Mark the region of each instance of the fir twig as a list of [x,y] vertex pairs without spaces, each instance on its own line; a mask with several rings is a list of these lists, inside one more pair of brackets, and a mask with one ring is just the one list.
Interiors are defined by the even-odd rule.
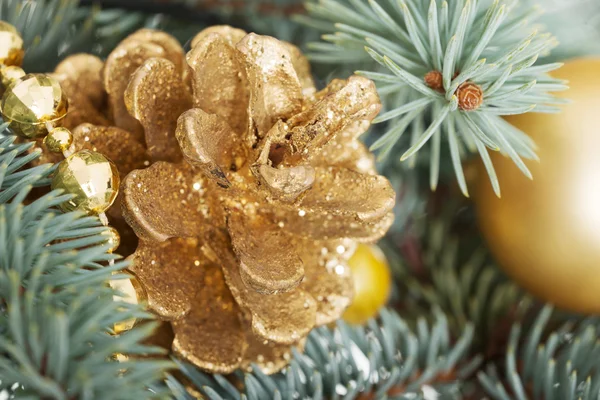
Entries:
[[562,64],[534,65],[539,56],[551,50],[557,43],[550,35],[533,31],[525,22],[534,19],[539,13],[539,9],[521,7],[516,1],[496,0],[492,2],[469,0],[448,2],[439,0],[421,1],[370,0],[365,2],[353,0],[311,0],[305,4],[310,15],[296,17],[299,21],[326,32],[322,37],[324,42],[312,44],[312,59],[321,62],[365,62],[371,59],[370,68],[356,72],[376,81],[388,109],[373,122],[388,122],[388,129],[370,148],[380,151],[380,158],[387,157],[406,132],[410,132],[410,145],[402,145],[401,161],[415,159],[422,148],[430,142],[430,187],[435,190],[439,178],[441,137],[446,138],[458,182],[464,195],[469,196],[460,161],[467,153],[478,153],[484,162],[495,192],[500,196],[500,188],[487,150],[499,151],[510,157],[526,176],[532,177],[522,159],[537,159],[534,143],[529,137],[503,120],[501,116],[531,112],[557,112],[562,101],[551,96],[549,92],[567,89],[565,82],[550,77],[547,73],[557,68]]
[[597,338],[600,332],[600,324],[597,318],[589,318],[582,320],[569,320],[550,333],[545,332],[553,310],[551,306],[546,306],[541,311],[532,326],[525,330],[524,336],[522,324],[518,323],[513,326],[504,365],[504,374],[500,375],[494,365],[489,366],[486,372],[478,372],[478,378],[489,396],[496,400],[540,400],[559,399],[563,400],[578,399],[585,400],[598,399],[600,394],[600,344]]
[[124,399],[153,397],[147,388],[163,375],[163,369],[172,363],[165,361],[149,360],[113,361],[112,357],[119,353],[133,355],[161,353],[159,349],[141,344],[153,329],[152,323],[120,335],[111,334],[114,324],[132,318],[150,318],[141,307],[113,299],[118,294],[107,285],[108,280],[126,277],[117,273],[128,264],[122,261],[106,267],[107,261],[118,257],[107,253],[106,237],[101,233],[105,230],[96,217],[85,217],[79,213],[62,214],[55,207],[70,197],[54,191],[24,204],[33,185],[45,185],[53,168],[49,164],[26,169],[27,162],[39,156],[38,150],[27,153],[32,144],[15,144],[16,137],[7,135],[5,124],[0,127],[0,243],[0,391],[8,390],[20,398],[69,399],[77,398]]
[[[242,382],[244,388],[240,390],[226,378],[219,375],[209,376],[186,364],[180,364],[182,371],[191,384],[203,395],[212,400],[231,399],[242,399],[255,400],[268,398],[279,399],[352,399],[365,395],[370,398],[424,399],[427,393],[437,393],[444,399],[460,398],[460,383],[463,378],[471,374],[478,364],[478,359],[469,360],[467,356],[474,328],[467,324],[459,337],[453,337],[448,331],[446,318],[441,314],[436,315],[435,323],[430,327],[424,319],[419,320],[417,331],[413,332],[396,313],[383,309],[379,321],[371,320],[366,326],[353,327],[339,321],[334,329],[323,327],[316,329],[309,335],[304,353],[295,352],[289,367],[279,374],[268,377],[255,368],[252,373],[237,372],[232,381]],[[171,376],[168,381],[178,400],[194,399],[181,383]]]

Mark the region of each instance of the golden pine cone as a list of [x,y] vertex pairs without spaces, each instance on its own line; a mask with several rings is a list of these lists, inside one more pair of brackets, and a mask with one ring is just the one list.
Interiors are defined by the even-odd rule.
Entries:
[[[290,346],[300,346],[312,328],[338,319],[352,298],[353,285],[347,263],[356,242],[372,242],[383,236],[391,224],[395,195],[389,181],[375,172],[373,157],[358,139],[381,108],[373,81],[357,76],[331,82],[324,90],[316,92],[307,60],[295,46],[269,37],[251,34],[226,26],[214,26],[201,32],[192,40],[192,50],[185,56],[180,44],[166,33],[144,29],[125,39],[108,57],[101,74],[108,101],[106,116],[114,126],[83,124],[74,129],[75,149],[93,148],[113,159],[124,177],[122,187],[122,214],[114,207],[109,212],[112,224],[124,218],[140,239],[130,267],[146,291],[149,309],[172,325],[175,336],[172,347],[176,353],[209,372],[228,373],[256,362],[266,373],[276,372],[288,363]],[[85,111],[94,101],[82,85],[66,82],[66,87],[79,87],[72,109]]]

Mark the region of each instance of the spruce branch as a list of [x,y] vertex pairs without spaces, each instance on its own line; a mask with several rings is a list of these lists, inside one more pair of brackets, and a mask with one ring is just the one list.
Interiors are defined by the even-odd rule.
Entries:
[[[211,400],[238,399],[258,400],[266,398],[283,399],[351,399],[364,395],[376,397],[423,399],[426,393],[437,393],[444,399],[460,398],[460,381],[477,367],[478,359],[468,360],[467,356],[474,329],[468,324],[457,338],[449,333],[446,318],[440,312],[431,326],[422,318],[415,333],[395,312],[383,309],[378,320],[372,320],[365,326],[350,326],[339,320],[335,328],[320,327],[309,334],[304,353],[295,351],[289,367],[274,376],[265,376],[256,368],[250,373],[237,372],[230,380],[220,375],[209,376],[187,364],[180,363],[181,370],[188,380],[202,395]],[[193,399],[183,384],[171,376],[167,382],[178,400]],[[243,383],[243,389],[238,389],[234,382]]]
[[[380,151],[380,159],[387,157],[393,150],[402,151],[401,161],[414,159],[426,144],[430,143],[430,187],[435,190],[439,177],[442,138],[446,139],[456,177],[464,195],[469,196],[461,161],[468,153],[478,153],[482,158],[496,194],[500,196],[500,188],[488,151],[499,151],[510,157],[526,176],[532,176],[522,159],[537,159],[534,143],[527,135],[503,120],[502,116],[531,112],[555,113],[564,100],[553,98],[550,92],[566,90],[566,82],[551,78],[547,73],[560,67],[559,63],[535,65],[538,58],[556,46],[556,40],[548,34],[539,33],[524,22],[536,18],[540,10],[521,7],[516,1],[499,0],[487,1],[462,0],[449,3],[445,1],[339,0],[309,0],[306,5],[309,16],[298,16],[297,20],[325,32],[322,42],[312,44],[312,60],[329,63],[367,63],[365,69],[356,72],[376,81],[388,109],[373,122],[388,122],[388,129],[370,148]],[[397,144],[408,130],[410,134],[409,144]]]
[[[36,150],[28,152],[32,144],[15,144],[16,137],[8,134],[4,123],[0,135],[0,391],[7,390],[18,398],[70,399],[74,398],[123,399],[153,397],[147,388],[164,375],[163,369],[172,365],[167,361],[132,359],[136,355],[159,354],[160,350],[140,343],[152,332],[153,325],[149,324],[120,335],[114,335],[112,329],[115,323],[134,318],[144,319],[150,317],[141,307],[115,299],[119,294],[106,283],[110,280],[126,278],[120,272],[128,263],[121,261],[106,267],[107,261],[119,258],[107,252],[105,229],[96,217],[85,217],[79,213],[60,213],[55,207],[70,197],[55,190],[34,200],[28,199],[32,186],[47,184],[49,174],[55,169],[49,165],[28,168],[26,164],[41,154]],[[117,362],[111,358],[119,353],[131,356],[131,361]]]
[[585,400],[598,399],[600,394],[600,344],[597,338],[600,331],[599,318],[574,319],[568,320],[559,327],[548,332],[547,326],[553,312],[552,306],[545,306],[539,313],[534,323],[525,330],[522,323],[517,323],[513,326],[505,359],[504,374],[499,374],[495,366],[490,364],[486,372],[478,372],[478,378],[488,395],[494,400],[519,400],[578,399]]
[[[414,222],[410,233],[406,233],[405,244],[411,248],[399,249],[392,236],[381,243],[381,247],[395,267],[395,279],[399,294],[397,301],[409,321],[409,315],[420,317],[432,314],[432,310],[441,310],[446,316],[451,334],[457,335],[469,324],[473,325],[475,332],[473,343],[475,349],[487,355],[495,353],[499,347],[495,340],[503,340],[498,335],[502,325],[509,323],[518,315],[528,309],[531,301],[516,285],[504,275],[492,261],[481,240],[470,235],[460,235],[456,232],[457,206],[448,204],[441,215],[428,216]],[[417,251],[417,259],[411,257]]]

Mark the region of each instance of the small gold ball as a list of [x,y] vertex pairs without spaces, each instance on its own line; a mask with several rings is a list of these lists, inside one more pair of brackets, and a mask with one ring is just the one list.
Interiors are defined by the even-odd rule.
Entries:
[[17,66],[5,66],[0,69],[0,77],[3,89],[7,88],[10,84],[26,75],[25,71],[21,67]]
[[112,253],[119,247],[120,243],[120,236],[117,230],[113,227],[109,227],[101,234],[107,236],[106,244],[110,245],[111,246],[109,250],[107,250],[108,253]]
[[343,319],[348,322],[354,324],[362,324],[378,314],[380,308],[384,306],[388,299],[391,289],[391,272],[387,261],[384,254],[377,246],[373,245],[359,244],[354,253],[348,262],[354,283],[354,297],[352,302],[343,315]]
[[[116,291],[119,292],[112,297],[115,302],[122,302],[130,304],[139,304],[142,302],[146,301],[147,297],[143,288],[137,280],[135,276],[129,273],[130,277],[129,279],[114,279],[109,281],[109,286]],[[119,334],[133,328],[137,322],[135,318],[134,318],[116,323],[113,328],[115,334]]]
[[15,81],[7,87],[0,103],[0,110],[5,121],[10,123],[11,130],[17,134],[29,138],[48,135],[48,127],[56,126],[66,115],[68,107],[67,99],[57,79],[47,74],[28,74]]
[[20,35],[14,26],[4,21],[0,21],[0,63],[9,66],[20,66],[22,63],[24,54],[23,47],[23,41]]
[[82,150],[68,157],[60,163],[51,183],[52,190],[61,189],[65,192],[74,195],[71,199],[63,203],[60,207],[63,211],[67,212],[76,210],[83,211],[88,214],[99,214],[107,210],[113,203],[117,197],[120,180],[117,168],[114,163],[100,153],[88,150]]
[[69,149],[73,142],[73,135],[69,129],[62,127],[58,127],[50,131],[48,135],[44,139],[44,144],[50,152],[59,153],[63,152],[68,149]]

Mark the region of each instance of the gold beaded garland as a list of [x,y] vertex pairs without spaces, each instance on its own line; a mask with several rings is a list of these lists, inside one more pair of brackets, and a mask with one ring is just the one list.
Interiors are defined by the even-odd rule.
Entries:
[[[137,304],[146,301],[146,295],[144,290],[137,280],[136,277],[128,273],[130,275],[129,279],[114,279],[109,281],[109,285],[115,290],[120,292],[114,296],[114,301],[118,302],[122,302],[130,304]],[[133,328],[137,321],[134,317],[127,320],[115,323],[113,329],[115,334],[119,334]]]
[[4,21],[0,21],[0,63],[9,66],[20,66],[22,63],[24,53],[23,48],[23,41],[21,37],[14,26]]
[[4,93],[5,88],[7,88],[10,84],[26,75],[25,71],[21,67],[17,66],[4,66],[0,68],[0,81],[2,85],[2,93]]
[[110,245],[111,247],[107,251],[108,253],[112,253],[119,247],[120,243],[120,236],[117,230],[113,227],[107,227],[109,228],[102,233],[102,234],[106,236],[107,236],[106,244]]
[[28,74],[15,81],[6,88],[0,103],[0,110],[5,121],[10,123],[11,130],[21,136],[32,138],[45,135],[65,117],[68,107],[67,100],[57,79],[47,74]]
[[44,139],[44,144],[49,151],[56,153],[60,153],[64,152],[69,149],[73,142],[73,135],[70,130],[62,127],[58,127],[50,131],[48,135]]
[[60,207],[63,211],[67,212],[76,210],[83,211],[88,214],[102,214],[112,205],[117,196],[120,181],[118,171],[114,163],[100,153],[88,150],[82,150],[68,157],[61,162],[51,184],[52,189],[62,189],[67,193],[74,194],[73,198],[63,203]]
[[[69,129],[58,126],[68,112],[68,100],[58,80],[53,76],[46,74],[28,74],[20,67],[23,57],[23,41],[15,27],[0,20],[0,113],[13,132],[26,138],[34,138],[45,135],[44,144],[48,151],[62,154],[67,158],[60,163],[51,183],[51,189],[61,189],[74,197],[59,206],[65,212],[77,210],[98,215],[103,225],[108,226],[108,220],[105,211],[110,207],[117,197],[119,185],[119,174],[114,163],[101,154],[93,151],[85,150],[72,154],[73,135]],[[124,301],[130,303],[137,303],[144,292],[133,276],[125,281],[110,281],[110,285],[118,289],[123,295],[115,296],[115,301]],[[102,234],[107,236],[106,242],[111,247],[106,251],[111,254],[118,248],[120,241],[119,233],[112,227],[108,227]],[[134,319],[115,324],[114,331],[118,333],[131,329],[136,321]],[[114,265],[114,260],[110,259],[107,264]]]

